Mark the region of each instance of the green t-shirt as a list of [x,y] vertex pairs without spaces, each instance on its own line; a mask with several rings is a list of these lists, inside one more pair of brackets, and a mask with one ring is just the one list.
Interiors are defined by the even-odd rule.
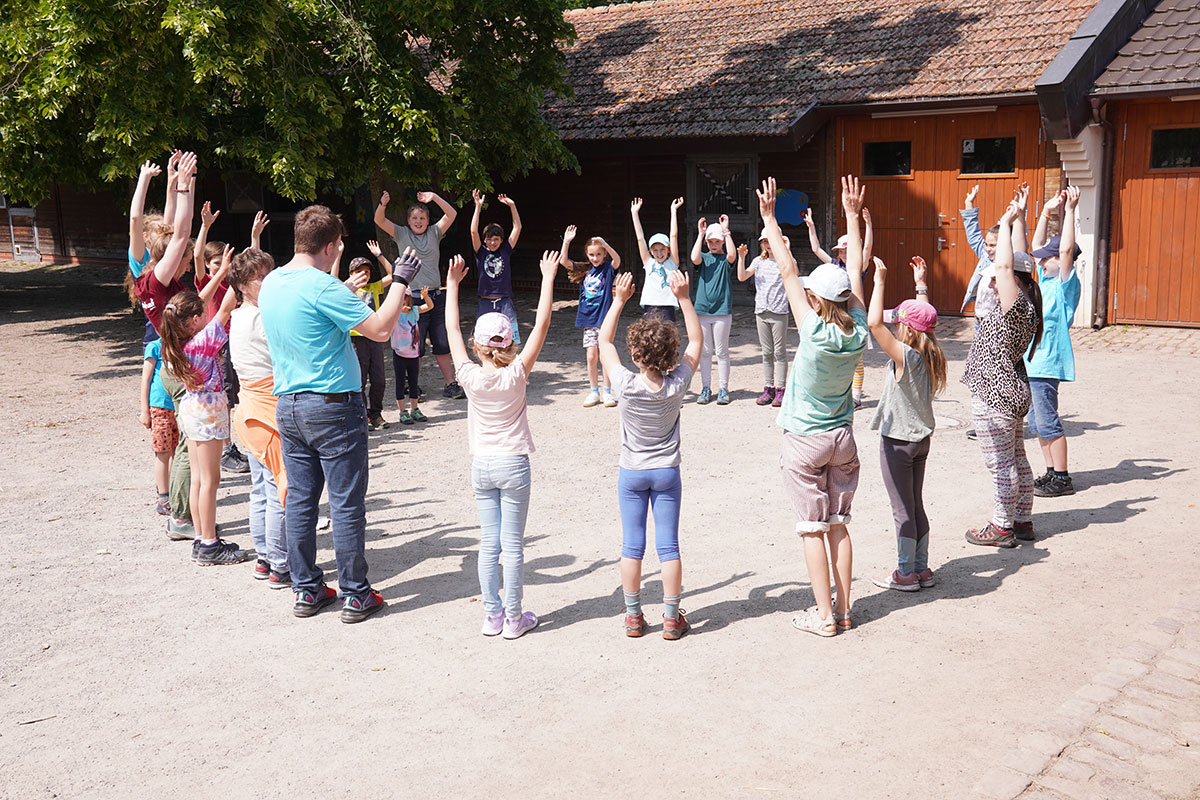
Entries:
[[865,311],[860,308],[849,311],[854,323],[853,332],[848,334],[835,324],[826,323],[815,310],[808,313],[799,326],[799,343],[777,423],[789,432],[800,435],[809,435],[835,429],[852,423],[854,408],[851,391],[852,379],[868,335]]
[[733,267],[726,254],[715,254],[704,251],[701,255],[701,264],[695,266],[696,279],[695,308],[697,314],[713,316],[732,314],[732,293],[731,274]]

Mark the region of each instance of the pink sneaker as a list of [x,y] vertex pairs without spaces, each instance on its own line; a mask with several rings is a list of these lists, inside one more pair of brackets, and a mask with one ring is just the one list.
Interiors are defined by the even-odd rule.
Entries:
[[908,592],[915,592],[920,590],[921,586],[920,580],[917,573],[910,573],[906,575],[894,569],[891,573],[881,578],[873,578],[872,581],[876,586],[887,589],[893,589]]
[[919,583],[922,588],[928,588],[933,587],[936,583],[936,579],[932,569],[927,568],[916,573],[919,580]]
[[781,407],[785,392],[784,387],[778,387],[774,389],[774,397],[771,403],[772,407]]
[[531,612],[524,612],[520,617],[514,620],[506,618],[504,622],[503,638],[508,639],[515,639],[520,637],[530,630],[534,629],[538,624],[538,619],[536,615]]
[[768,405],[773,402],[775,395],[775,391],[773,387],[769,386],[764,386],[762,393],[756,401],[756,404],[762,406]]
[[482,626],[481,633],[485,636],[495,636],[501,634],[504,628],[505,615],[503,609],[495,615],[489,615],[485,614],[485,619]]

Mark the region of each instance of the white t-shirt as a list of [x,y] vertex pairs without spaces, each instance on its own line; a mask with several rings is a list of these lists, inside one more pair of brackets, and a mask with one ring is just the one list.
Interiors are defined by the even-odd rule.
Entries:
[[503,369],[487,372],[474,362],[463,363],[458,369],[457,380],[468,398],[468,439],[471,453],[476,456],[529,455],[535,450],[526,415],[526,390],[528,382],[523,364],[519,358]]
[[261,318],[259,307],[249,302],[245,302],[231,313],[229,341],[230,359],[240,381],[250,382],[273,376],[273,364]]
[[671,291],[669,281],[669,274],[677,269],[677,265],[668,257],[665,261],[660,263],[651,257],[645,262],[644,269],[646,274],[640,301],[641,306],[669,306],[678,307],[678,300]]

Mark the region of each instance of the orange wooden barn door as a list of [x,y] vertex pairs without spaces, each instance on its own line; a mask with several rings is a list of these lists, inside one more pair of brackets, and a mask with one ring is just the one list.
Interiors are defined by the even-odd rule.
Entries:
[[1116,142],[1109,303],[1110,317],[1114,322],[1200,326],[1200,125],[1200,101],[1173,102],[1162,99],[1153,101],[1122,103],[1114,117]]

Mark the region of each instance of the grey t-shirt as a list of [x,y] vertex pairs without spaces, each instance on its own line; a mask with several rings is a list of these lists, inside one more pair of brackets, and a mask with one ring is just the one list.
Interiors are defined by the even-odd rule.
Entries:
[[905,368],[902,378],[897,382],[893,361],[888,361],[884,388],[870,426],[871,430],[878,430],[883,436],[907,442],[920,442],[934,432],[935,420],[932,405],[932,392],[931,379],[923,357],[911,347],[901,344],[904,351]]
[[432,290],[438,289],[441,284],[439,267],[442,232],[436,224],[430,224],[423,234],[414,234],[407,226],[395,225],[393,237],[398,249],[398,255],[411,246],[422,263],[421,268],[410,282],[410,288],[415,292],[427,287]]
[[692,370],[683,363],[664,376],[662,387],[656,391],[650,388],[638,373],[619,366],[611,377],[613,393],[620,402],[618,408],[621,427],[621,444],[620,467],[632,470],[645,470],[676,467],[680,464],[680,411],[684,396],[692,377]]

